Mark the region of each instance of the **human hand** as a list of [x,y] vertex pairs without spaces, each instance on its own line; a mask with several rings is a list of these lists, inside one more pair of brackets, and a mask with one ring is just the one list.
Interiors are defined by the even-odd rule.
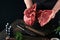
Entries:
[[24,22],[28,25],[30,26],[33,25],[34,21],[35,21],[35,17],[36,13],[35,14],[36,10],[36,4],[35,4],[30,8],[25,10],[24,13]]
[[56,15],[53,9],[52,11],[52,15],[53,13],[52,18],[52,19],[55,18],[55,14]]
[[52,10],[44,10],[40,11],[39,9],[40,16],[38,17],[38,21],[41,27],[43,27],[45,25],[52,19],[53,15],[54,15]]

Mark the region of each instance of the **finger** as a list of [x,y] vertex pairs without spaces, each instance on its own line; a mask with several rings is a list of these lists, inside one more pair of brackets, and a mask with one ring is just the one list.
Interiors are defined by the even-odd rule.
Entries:
[[55,16],[55,14],[53,10],[52,11],[53,15],[52,16],[52,20]]

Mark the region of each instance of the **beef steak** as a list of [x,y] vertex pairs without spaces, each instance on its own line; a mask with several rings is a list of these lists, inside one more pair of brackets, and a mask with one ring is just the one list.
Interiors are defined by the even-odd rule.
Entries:
[[30,26],[33,25],[34,21],[35,21],[36,11],[36,4],[35,4],[30,8],[25,10],[24,13],[24,22],[28,25]]
[[32,7],[25,10],[24,13],[24,21],[27,25],[31,25],[30,26],[34,24],[35,20],[38,20],[39,23],[41,27],[42,27],[48,23],[52,18],[53,15],[52,10],[40,10],[36,11],[36,8],[37,4],[35,3]]
[[42,27],[43,26],[46,25],[51,19],[53,15],[52,10],[42,10],[44,11],[39,10],[40,16],[38,17],[38,21]]

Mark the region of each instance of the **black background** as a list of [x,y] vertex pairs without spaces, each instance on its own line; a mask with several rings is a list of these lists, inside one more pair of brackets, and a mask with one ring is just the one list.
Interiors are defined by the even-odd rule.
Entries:
[[0,0],[0,31],[4,29],[7,22],[10,23],[12,23],[14,20],[19,19],[23,19],[23,12],[26,7],[25,8],[24,0]]

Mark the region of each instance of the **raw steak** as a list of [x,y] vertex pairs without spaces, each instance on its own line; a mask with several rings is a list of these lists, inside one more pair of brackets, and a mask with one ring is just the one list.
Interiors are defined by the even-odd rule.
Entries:
[[24,22],[28,25],[30,26],[34,24],[36,13],[36,4],[35,4],[30,8],[25,10],[24,13]]
[[52,18],[53,15],[52,10],[42,10],[44,11],[39,10],[38,15],[40,14],[39,18],[38,16],[38,21],[40,24],[42,26],[46,25]]
[[31,25],[30,26],[34,24],[35,20],[38,20],[39,23],[41,27],[42,27],[48,23],[52,18],[53,15],[52,10],[40,10],[36,11],[36,8],[37,4],[35,4],[30,8],[25,10],[24,13],[24,21],[27,25]]

